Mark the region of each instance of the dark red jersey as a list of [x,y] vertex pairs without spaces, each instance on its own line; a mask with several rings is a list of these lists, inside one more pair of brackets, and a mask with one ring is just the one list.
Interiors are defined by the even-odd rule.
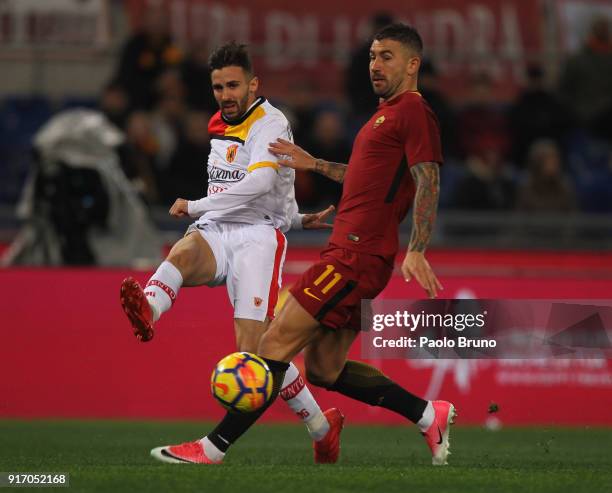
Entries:
[[405,217],[414,197],[415,187],[409,167],[422,162],[442,162],[439,126],[436,116],[427,103],[418,92],[405,92],[389,101],[381,104],[376,112],[360,130],[355,140],[345,176],[342,195],[329,244],[358,252],[382,256],[389,260],[393,259],[398,249],[398,225]]

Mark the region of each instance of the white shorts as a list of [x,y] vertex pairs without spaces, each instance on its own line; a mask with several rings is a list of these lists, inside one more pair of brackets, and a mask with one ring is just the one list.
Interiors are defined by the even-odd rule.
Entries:
[[186,232],[198,231],[212,249],[216,262],[216,273],[215,278],[208,286],[217,286],[226,283],[229,298],[234,310],[234,318],[240,318],[263,321],[267,318],[272,319],[282,281],[281,275],[286,253],[286,238],[280,230],[268,225],[252,225],[236,223],[221,223],[213,221],[204,221],[191,224]]

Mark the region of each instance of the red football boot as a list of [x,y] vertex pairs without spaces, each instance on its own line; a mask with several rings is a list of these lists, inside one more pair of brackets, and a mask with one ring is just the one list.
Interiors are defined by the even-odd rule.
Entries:
[[158,447],[151,450],[151,456],[163,462],[177,464],[191,463],[196,464],[221,464],[221,461],[213,461],[206,456],[204,449],[200,441],[194,441],[181,444]]
[[146,342],[152,339],[154,334],[153,323],[153,316],[152,311],[145,294],[138,282],[129,276],[122,282],[120,294],[121,305],[133,328],[134,334],[140,341]]
[[330,427],[325,437],[320,440],[313,442],[314,456],[314,460],[316,464],[331,463],[336,463],[338,459],[340,451],[340,434],[343,428],[344,416],[337,408],[332,408],[324,412],[324,415],[328,420]]
[[446,465],[450,446],[449,441],[450,425],[454,423],[457,414],[454,406],[450,402],[444,401],[432,401],[434,409],[435,416],[432,424],[426,432],[422,433],[432,453],[432,465]]

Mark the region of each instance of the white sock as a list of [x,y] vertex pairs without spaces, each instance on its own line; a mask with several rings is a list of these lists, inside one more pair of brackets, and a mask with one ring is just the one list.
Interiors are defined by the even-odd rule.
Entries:
[[152,309],[153,315],[153,321],[157,321],[164,312],[170,309],[176,298],[183,281],[182,275],[174,265],[168,261],[164,261],[158,268],[145,287],[144,292]]
[[286,372],[280,393],[281,397],[289,406],[304,422],[312,439],[316,441],[321,440],[327,433],[330,427],[328,422],[304,381],[297,368],[292,362]]
[[225,453],[221,451],[206,437],[203,437],[200,441],[204,449],[206,456],[211,460],[216,462],[220,462],[224,459]]
[[426,407],[420,420],[416,423],[419,428],[422,432],[426,432],[433,423],[435,417],[435,413],[432,401],[428,401],[428,403]]

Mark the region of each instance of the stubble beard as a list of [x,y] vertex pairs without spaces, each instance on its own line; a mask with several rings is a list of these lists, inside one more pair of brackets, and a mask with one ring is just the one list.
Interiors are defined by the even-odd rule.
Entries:
[[235,102],[237,107],[237,114],[232,117],[227,116],[223,111],[223,108],[220,109],[225,119],[230,122],[239,120],[247,111],[248,97],[248,92],[243,99]]

